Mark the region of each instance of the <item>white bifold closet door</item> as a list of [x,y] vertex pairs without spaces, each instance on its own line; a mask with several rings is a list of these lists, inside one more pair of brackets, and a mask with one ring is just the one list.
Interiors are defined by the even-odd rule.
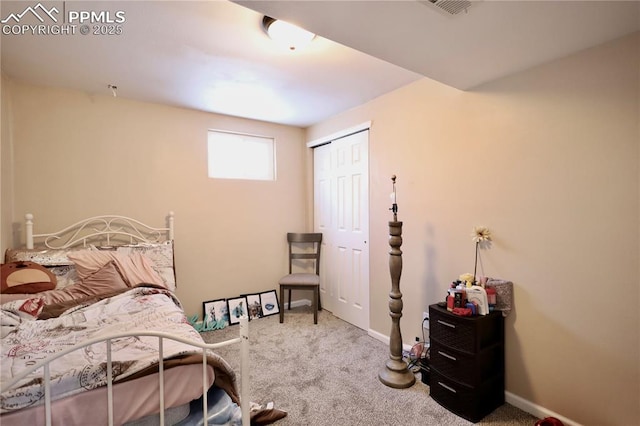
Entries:
[[314,232],[323,232],[323,242],[321,256],[321,282],[320,287],[322,307],[328,310],[338,317],[364,330],[369,329],[369,186],[369,176],[368,153],[369,131],[365,130],[332,141],[314,149]]

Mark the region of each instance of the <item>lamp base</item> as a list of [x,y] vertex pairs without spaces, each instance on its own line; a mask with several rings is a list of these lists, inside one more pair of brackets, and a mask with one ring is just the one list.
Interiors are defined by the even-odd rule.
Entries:
[[415,376],[408,368],[406,362],[389,359],[386,363],[385,368],[380,371],[379,376],[380,381],[387,386],[399,389],[411,387],[415,382]]

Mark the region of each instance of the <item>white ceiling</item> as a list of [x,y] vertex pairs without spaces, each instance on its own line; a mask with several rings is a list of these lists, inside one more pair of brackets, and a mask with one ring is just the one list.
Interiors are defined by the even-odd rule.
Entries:
[[[116,85],[118,96],[303,127],[310,125],[370,100],[425,76],[463,90],[640,30],[640,1],[474,1],[467,11],[454,16],[446,15],[426,1],[401,0],[389,1],[217,1],[41,2],[46,8],[57,7],[59,21],[71,11],[109,11],[113,18],[118,10],[127,16],[120,35],[80,35],[78,26],[74,35],[0,35],[2,71],[12,78],[38,85],[71,88],[93,93],[109,94],[108,84]],[[295,23],[319,34],[307,49],[292,52],[272,42],[260,28],[263,13]],[[38,4],[38,0],[11,2],[0,2],[0,20]],[[19,24],[40,24],[33,15],[25,14]]]
[[472,1],[467,11],[454,15],[444,13],[427,1],[390,0],[386,1],[242,1],[237,2],[280,19],[291,21],[340,43],[459,89],[466,90],[481,84],[617,38],[640,29],[640,1],[598,1],[546,0],[539,1],[489,0]]

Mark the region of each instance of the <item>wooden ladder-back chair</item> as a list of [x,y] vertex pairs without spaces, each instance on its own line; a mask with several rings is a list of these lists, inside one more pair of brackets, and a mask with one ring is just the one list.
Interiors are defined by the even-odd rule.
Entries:
[[[320,279],[320,256],[322,237],[322,233],[287,233],[287,239],[289,246],[289,274],[285,275],[279,280],[280,292],[280,299],[283,306],[280,310],[280,323],[283,323],[284,317],[284,291],[288,289],[288,309],[291,310],[291,290],[313,290],[313,297],[312,304],[314,315],[314,324],[317,324],[317,318],[318,312],[321,308],[319,289]],[[306,260],[315,262],[315,273],[293,273],[294,261]],[[309,246],[313,246],[313,251],[302,251]]]

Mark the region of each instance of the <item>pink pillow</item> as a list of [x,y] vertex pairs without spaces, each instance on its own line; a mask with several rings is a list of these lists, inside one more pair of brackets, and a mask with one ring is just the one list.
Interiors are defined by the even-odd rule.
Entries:
[[114,261],[110,261],[101,268],[94,272],[86,278],[82,279],[80,283],[66,287],[55,294],[47,301],[47,304],[64,302],[69,300],[111,293],[117,290],[127,289],[128,286]]
[[[63,289],[52,290],[38,293],[37,297],[42,299],[46,305],[68,302],[76,299],[111,293],[117,290],[128,289],[128,286],[114,262],[111,261],[80,282],[76,284],[68,286]],[[0,299],[2,304],[21,299],[27,299],[34,295],[9,294],[11,295],[0,295]]]
[[147,283],[163,285],[162,279],[154,269],[153,264],[148,258],[141,253],[135,253],[125,254],[112,251],[92,250],[83,250],[68,255],[69,259],[75,264],[77,274],[81,281],[88,277],[89,275],[103,267],[106,263],[113,261],[118,268],[128,286],[132,287],[142,283]]

